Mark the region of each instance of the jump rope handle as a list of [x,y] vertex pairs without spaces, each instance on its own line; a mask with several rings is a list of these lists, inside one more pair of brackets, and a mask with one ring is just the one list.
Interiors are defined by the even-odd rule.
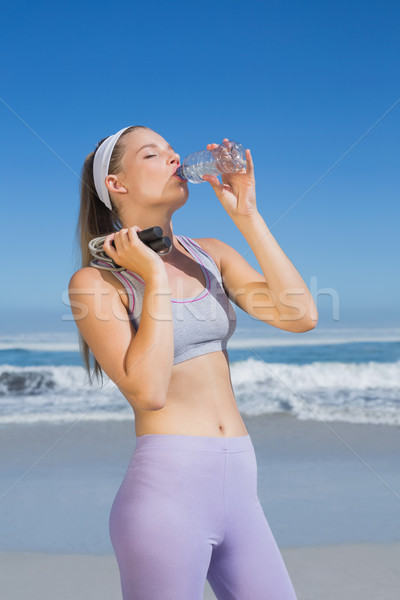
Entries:
[[[163,232],[160,226],[154,226],[137,232],[138,238],[144,243],[157,253],[162,254],[168,254],[172,246],[172,242],[168,236],[163,236]],[[110,243],[115,247],[114,240]]]
[[[172,244],[171,240],[168,236],[164,236],[161,227],[155,226],[137,232],[139,239],[154,251],[161,256],[167,255],[172,250]],[[113,261],[103,249],[103,246],[106,236],[100,236],[93,239],[87,244],[91,253],[98,261],[97,267],[109,270],[114,270],[121,271],[125,269]],[[115,249],[114,239],[111,243]]]

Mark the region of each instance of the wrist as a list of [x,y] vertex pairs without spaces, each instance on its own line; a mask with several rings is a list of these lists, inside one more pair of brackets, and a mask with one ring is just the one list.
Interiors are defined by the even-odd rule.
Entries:
[[168,276],[165,267],[163,263],[155,266],[146,274],[145,283],[157,285],[168,284]]
[[265,228],[266,225],[262,216],[257,210],[247,215],[238,216],[233,218],[235,225],[242,231],[250,228],[258,227],[262,224]]

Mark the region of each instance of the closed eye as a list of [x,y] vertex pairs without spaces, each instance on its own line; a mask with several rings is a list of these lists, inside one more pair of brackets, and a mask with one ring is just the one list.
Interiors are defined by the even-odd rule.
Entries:
[[152,157],[157,155],[149,155],[144,158],[147,158]]

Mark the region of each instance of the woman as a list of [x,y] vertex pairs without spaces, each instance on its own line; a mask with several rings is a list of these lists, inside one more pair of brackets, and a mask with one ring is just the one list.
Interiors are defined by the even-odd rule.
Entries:
[[[187,182],[175,174],[181,159],[163,137],[146,126],[128,127],[101,141],[87,158],[83,167],[79,224],[83,267],[73,274],[69,283],[71,306],[79,331],[82,351],[90,378],[89,347],[94,357],[96,376],[103,370],[116,384],[131,406],[135,416],[136,446],[124,478],[114,500],[110,515],[110,536],[119,566],[123,600],[202,600],[206,577],[219,600],[294,600],[296,596],[281,555],[268,524],[257,495],[257,466],[253,445],[237,406],[231,384],[227,344],[237,322],[231,301],[257,319],[286,331],[305,332],[315,327],[318,312],[302,278],[274,240],[256,206],[254,170],[250,150],[246,150],[246,169],[222,177],[222,186],[217,177],[205,176],[227,213],[253,249],[263,274],[257,273],[235,249],[215,238],[194,239],[173,234],[172,214],[186,203],[189,193]],[[172,242],[171,252],[162,257],[140,241],[136,232],[157,225]],[[96,260],[89,260],[88,240],[108,233],[102,249],[125,271],[108,271]]]

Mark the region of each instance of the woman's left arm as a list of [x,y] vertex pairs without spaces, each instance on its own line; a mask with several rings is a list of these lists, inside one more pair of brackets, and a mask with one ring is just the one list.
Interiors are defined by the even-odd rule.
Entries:
[[[216,176],[204,175],[203,179],[209,182],[223,206],[251,247],[264,275],[259,273],[234,249],[220,240],[208,238],[203,241],[213,252],[218,261],[223,281],[229,295],[239,307],[258,319],[284,330],[295,332],[304,332],[314,328],[318,320],[317,308],[311,294],[301,276],[276,241],[256,207],[254,168],[250,150],[246,149],[246,169],[233,173],[221,175],[222,185]],[[207,148],[212,149],[218,144],[209,144]]]

